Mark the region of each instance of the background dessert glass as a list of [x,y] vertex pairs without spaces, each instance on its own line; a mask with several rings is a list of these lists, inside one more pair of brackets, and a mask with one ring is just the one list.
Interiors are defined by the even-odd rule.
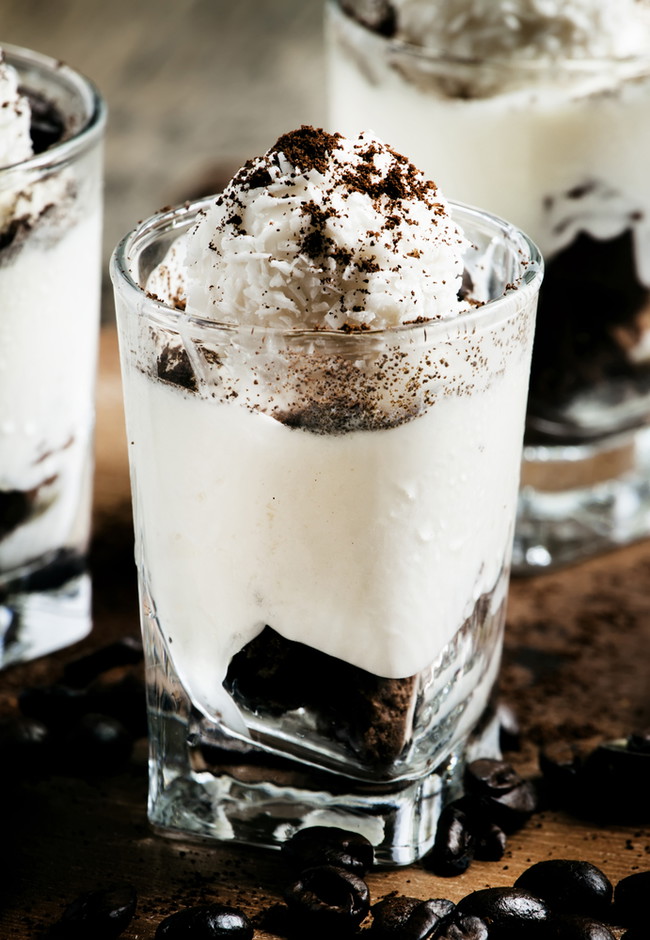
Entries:
[[558,60],[453,60],[378,34],[343,12],[337,0],[328,3],[330,124],[349,134],[368,126],[430,173],[449,196],[503,215],[534,237],[546,260],[533,357],[521,493],[513,559],[513,569],[524,571],[566,563],[650,533],[650,181],[646,168],[650,159],[650,57]]
[[142,287],[175,238],[191,226],[207,200],[150,218],[122,241],[112,260],[124,385],[148,685],[150,733],[150,820],[161,829],[276,847],[302,824],[331,823],[363,830],[377,847],[380,862],[408,863],[431,847],[439,807],[457,785],[464,752],[473,734],[483,750],[494,746],[480,725],[499,665],[535,308],[542,267],[536,248],[517,229],[478,211],[455,207],[454,216],[473,245],[465,258],[486,298],[485,306],[448,320],[356,333],[225,326],[171,309],[146,294]]
[[[0,169],[0,202],[3,230],[0,236],[0,497],[0,665],[45,654],[81,639],[91,630],[90,585],[85,563],[89,533],[96,359],[100,306],[102,138],[105,120],[104,104],[87,79],[55,60],[28,50],[4,46],[6,61],[17,70],[22,90],[30,99],[40,127],[61,121],[62,134],[58,142],[23,162]],[[54,107],[54,111],[37,107],[40,102]],[[18,214],[12,210],[20,193]]]

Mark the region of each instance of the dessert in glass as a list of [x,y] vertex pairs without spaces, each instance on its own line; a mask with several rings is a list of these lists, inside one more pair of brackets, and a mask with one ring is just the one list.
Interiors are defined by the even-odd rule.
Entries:
[[100,304],[102,175],[101,152],[105,113],[102,101],[88,80],[62,63],[34,52],[5,45],[0,60],[0,419],[0,664],[6,665],[53,651],[83,638],[91,628],[90,584],[85,561],[89,536],[96,359]]
[[499,2],[492,0],[330,0],[328,7],[329,93],[332,124],[348,134],[368,126],[431,173],[449,197],[498,213],[526,231],[540,247],[546,261],[532,365],[522,483],[514,555],[514,570],[529,571],[570,562],[650,533],[650,179],[646,170],[650,157],[650,4],[645,0],[567,0]]
[[374,843],[380,862],[406,864],[430,849],[441,804],[456,790],[468,748],[495,749],[494,724],[484,719],[499,664],[520,464],[528,373],[541,264],[537,249],[517,229],[480,211],[454,206],[410,162],[367,133],[353,140],[305,126],[282,137],[264,156],[248,162],[220,195],[164,212],[141,224],[117,247],[112,263],[123,374],[143,630],[148,669],[150,740],[150,819],[158,829],[275,847],[304,825],[328,824],[361,830]]

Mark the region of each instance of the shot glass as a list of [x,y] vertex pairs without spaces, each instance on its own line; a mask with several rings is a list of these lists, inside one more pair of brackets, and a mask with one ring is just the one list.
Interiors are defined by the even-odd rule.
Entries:
[[157,215],[134,230],[117,246],[112,263],[125,398],[148,691],[150,734],[149,820],[161,831],[275,847],[305,824],[335,824],[365,832],[383,863],[407,864],[431,848],[439,809],[456,789],[468,746],[494,752],[494,724],[482,724],[499,667],[520,462],[528,375],[541,263],[536,247],[511,225],[478,211],[455,206],[454,216],[471,242],[465,265],[481,305],[453,319],[360,333],[244,328],[189,316],[148,296],[142,285],[176,238],[190,227],[208,200]]
[[91,82],[58,61],[28,50],[4,45],[5,59],[17,71],[20,88],[31,104],[31,134],[36,154],[27,160],[0,169],[0,481],[0,666],[46,654],[82,639],[91,629],[90,582],[86,568],[93,462],[94,395],[100,302],[102,178],[102,142],[105,119],[105,106]]
[[535,240],[545,258],[546,271],[540,296],[528,408],[521,493],[512,568],[523,573],[563,565],[650,534],[650,176],[650,55],[615,59],[559,59],[550,65],[539,60],[455,59],[434,54],[384,35],[355,19],[355,9],[363,16],[364,0],[329,0],[327,11],[328,80],[331,124],[347,134],[368,126],[427,171],[450,197],[496,212],[522,228]]

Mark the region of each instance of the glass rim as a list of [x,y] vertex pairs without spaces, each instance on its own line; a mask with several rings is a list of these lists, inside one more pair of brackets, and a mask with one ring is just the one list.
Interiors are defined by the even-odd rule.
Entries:
[[60,74],[81,95],[87,107],[87,117],[84,123],[69,136],[53,144],[45,150],[26,159],[0,168],[0,177],[13,172],[28,172],[37,171],[50,166],[53,156],[58,161],[64,161],[80,152],[100,138],[105,126],[107,117],[107,104],[94,82],[81,72],[59,60],[26,47],[6,43],[2,43],[0,47],[7,63],[16,68],[22,66],[33,66],[45,73],[50,72]]
[[650,70],[650,51],[626,56],[598,56],[572,57],[562,56],[543,58],[509,58],[503,55],[491,57],[462,57],[432,50],[408,41],[379,33],[353,16],[342,7],[341,0],[326,0],[326,8],[334,10],[380,44],[387,47],[394,53],[443,65],[468,69],[491,68],[535,74],[544,72],[555,73],[564,71],[569,74],[581,75],[590,75],[606,66],[611,67],[639,66],[644,65]]
[[512,305],[525,306],[538,292],[543,277],[544,263],[540,250],[525,232],[493,213],[451,200],[447,201],[453,217],[462,226],[462,218],[457,220],[456,215],[490,224],[496,234],[501,233],[520,254],[522,271],[520,281],[500,296],[471,309],[453,316],[407,323],[389,327],[352,330],[286,328],[261,324],[239,324],[191,314],[173,307],[149,295],[133,276],[132,253],[146,246],[147,235],[167,233],[185,227],[203,209],[213,204],[216,194],[173,207],[164,209],[138,224],[119,241],[111,255],[109,270],[115,291],[129,295],[134,304],[146,304],[148,317],[161,326],[177,331],[192,326],[200,330],[225,331],[234,335],[243,333],[281,337],[297,337],[323,340],[341,337],[343,342],[402,335],[421,330],[447,332],[452,328],[478,327],[484,320],[508,318]]

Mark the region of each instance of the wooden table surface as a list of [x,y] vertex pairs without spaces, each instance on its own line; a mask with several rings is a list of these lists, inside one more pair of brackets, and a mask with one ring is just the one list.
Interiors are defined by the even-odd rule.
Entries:
[[[151,833],[146,818],[146,743],[141,739],[126,770],[114,776],[83,778],[53,773],[30,780],[3,802],[2,851],[5,872],[0,878],[0,939],[25,940],[39,937],[73,897],[120,877],[134,883],[139,897],[138,913],[123,938],[151,938],[162,916],[187,904],[216,900],[236,904],[252,915],[279,898],[285,875],[274,854],[246,849],[171,841]],[[556,733],[575,738],[617,733],[650,724],[647,654],[650,631],[650,543],[643,543],[559,573],[517,581],[512,585],[502,685],[505,697],[518,705],[527,746],[518,759],[529,766],[537,743]],[[23,686],[58,680],[65,662],[113,638],[138,632],[138,618],[133,561],[128,476],[115,331],[108,327],[103,331],[98,400],[97,462],[93,553],[95,625],[92,636],[76,647],[35,662],[6,670],[0,677],[0,707],[6,713],[16,709],[16,695]],[[373,900],[393,890],[422,898],[444,896],[456,900],[480,886],[509,885],[532,861],[554,857],[585,858],[600,866],[613,881],[650,864],[650,831],[647,827],[595,826],[558,812],[540,814],[510,840],[506,856],[500,863],[475,863],[461,878],[437,879],[419,866],[370,874],[369,883]],[[610,660],[611,672],[595,679],[595,661]],[[621,637],[612,643],[612,622]],[[258,929],[258,938],[275,936]],[[4,767],[3,776],[11,777],[11,767]]]

